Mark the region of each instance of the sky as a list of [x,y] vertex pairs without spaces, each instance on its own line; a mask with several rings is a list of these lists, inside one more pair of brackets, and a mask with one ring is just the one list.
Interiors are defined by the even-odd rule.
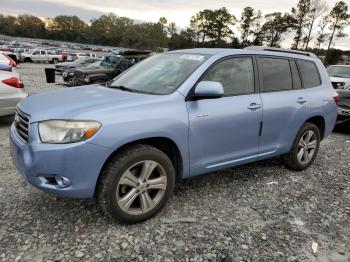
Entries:
[[[10,0],[0,0],[0,13],[14,15],[26,13],[32,14],[42,18],[53,17],[60,15],[76,15],[88,23],[92,18],[96,18],[103,14],[110,12],[116,13],[119,16],[125,16],[136,20],[157,22],[159,17],[163,16],[167,18],[168,22],[175,22],[179,28],[183,28],[187,27],[191,16],[201,10],[206,9],[217,9],[224,6],[228,8],[230,12],[239,18],[243,8],[247,6],[251,6],[255,9],[260,9],[264,14],[277,11],[284,12],[289,12],[293,6],[296,6],[298,0],[247,0],[243,1],[231,0],[193,0],[191,1],[185,0],[91,0]],[[350,49],[350,37],[342,39],[336,40],[335,48]],[[325,0],[331,8],[338,0]],[[287,37],[283,44],[287,46],[292,42],[291,38]],[[343,0],[346,2],[350,5],[350,0]],[[350,34],[350,28],[346,31]]]

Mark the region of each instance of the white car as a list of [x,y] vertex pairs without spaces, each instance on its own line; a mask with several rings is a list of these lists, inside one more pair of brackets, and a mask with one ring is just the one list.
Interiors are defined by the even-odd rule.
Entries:
[[350,65],[332,65],[327,68],[327,71],[330,77],[330,79],[334,88],[337,89],[341,89],[350,90]]
[[0,53],[0,64],[6,65],[10,67],[16,67],[16,63],[4,53]]
[[15,113],[16,106],[20,101],[29,95],[25,92],[24,86],[22,82],[18,73],[14,72],[0,71],[0,116],[11,115]]
[[49,50],[38,49],[34,50],[30,53],[21,53],[21,60],[24,62],[46,62],[53,63],[55,64],[63,61],[63,58],[61,54],[59,54],[59,52],[55,50]]

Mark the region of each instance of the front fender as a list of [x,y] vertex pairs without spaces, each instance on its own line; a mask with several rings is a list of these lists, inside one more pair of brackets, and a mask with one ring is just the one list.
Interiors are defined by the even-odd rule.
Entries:
[[90,80],[91,81],[99,80],[108,81],[109,79],[107,75],[103,74],[92,74],[94,75],[89,75],[87,76]]

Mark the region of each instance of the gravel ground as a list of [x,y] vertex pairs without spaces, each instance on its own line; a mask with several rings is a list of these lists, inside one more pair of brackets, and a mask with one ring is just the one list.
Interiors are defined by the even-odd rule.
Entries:
[[[318,157],[314,165],[306,171],[294,172],[287,170],[278,159],[268,160],[191,179],[178,185],[170,202],[161,213],[152,219],[140,224],[128,226],[118,224],[103,217],[97,212],[93,200],[81,200],[59,199],[28,186],[24,186],[10,159],[8,135],[11,118],[0,119],[0,261],[210,261],[350,261],[350,132],[346,131],[334,133],[322,143]],[[43,65],[21,64],[18,69],[30,94],[62,86],[44,83]]]

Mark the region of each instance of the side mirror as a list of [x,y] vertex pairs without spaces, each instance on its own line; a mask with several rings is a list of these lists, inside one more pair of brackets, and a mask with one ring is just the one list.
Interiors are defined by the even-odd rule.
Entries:
[[224,90],[222,85],[220,82],[212,81],[200,81],[195,88],[194,95],[195,97],[200,98],[219,98],[223,96],[224,94]]

